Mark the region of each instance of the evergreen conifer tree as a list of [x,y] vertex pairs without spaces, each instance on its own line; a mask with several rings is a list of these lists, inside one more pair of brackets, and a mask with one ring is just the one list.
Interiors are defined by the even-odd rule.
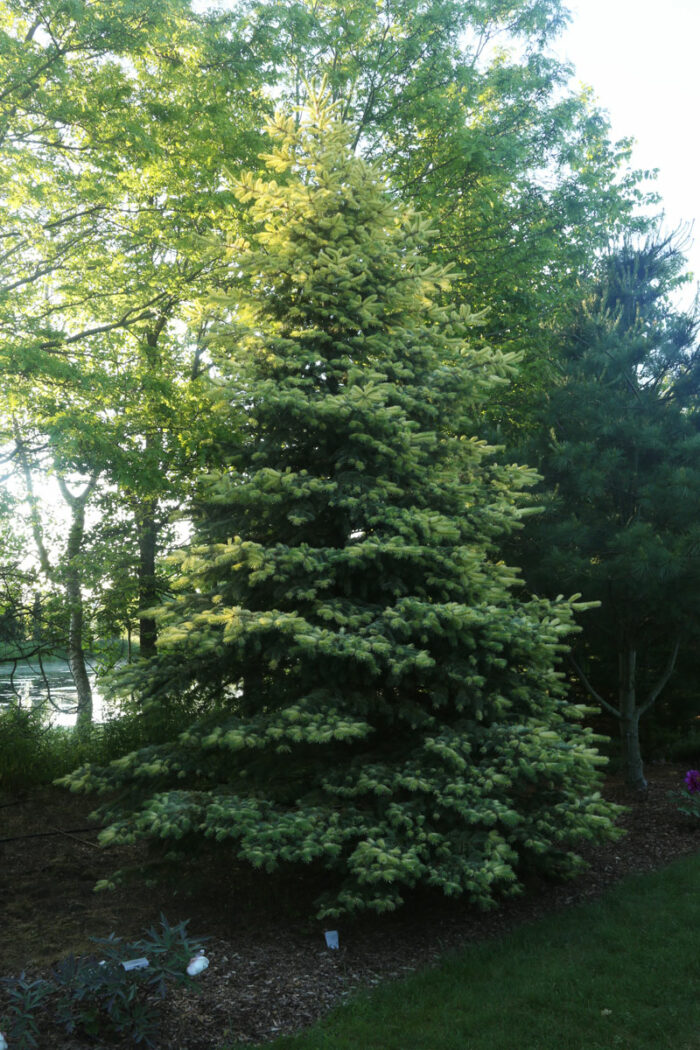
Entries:
[[160,611],[159,655],[142,672],[140,690],[151,704],[188,696],[200,715],[177,741],[131,754],[105,769],[83,768],[69,778],[72,789],[116,793],[101,814],[112,822],[103,842],[198,835],[229,844],[236,855],[259,869],[314,862],[328,871],[328,891],[318,914],[394,909],[419,882],[488,905],[498,893],[515,892],[523,865],[533,863],[562,872],[576,868],[576,840],[613,834],[612,810],[597,793],[599,754],[581,711],[568,703],[556,665],[573,624],[570,602],[520,601],[512,591],[518,575],[499,560],[496,543],[525,513],[524,489],[534,480],[527,468],[497,465],[487,445],[471,435],[486,397],[515,367],[511,357],[467,343],[474,317],[440,305],[450,286],[448,273],[426,263],[421,253],[429,234],[424,220],[400,208],[373,168],[352,153],[352,135],[321,95],[300,120],[278,114],[269,128],[276,142],[266,179],[248,177],[238,186],[256,232],[240,265],[248,291],[229,300],[232,322],[212,345],[221,374],[211,408],[231,420],[232,439],[221,470],[204,481],[195,506],[195,539],[180,558],[178,595]]
[[683,281],[685,260],[675,236],[661,236],[658,232],[641,244],[626,242],[601,261],[597,280],[570,330],[563,336],[559,378],[539,412],[539,428],[526,452],[543,476],[545,512],[532,519],[513,547],[531,587],[542,595],[556,593],[553,588],[570,587],[601,606],[582,620],[583,632],[571,660],[580,685],[615,719],[619,728],[623,769],[629,785],[643,792],[647,787],[641,752],[640,721],[672,687],[678,655],[697,652],[697,626],[700,610],[700,438],[697,409],[700,317],[696,303],[687,313],[674,304],[672,294]]

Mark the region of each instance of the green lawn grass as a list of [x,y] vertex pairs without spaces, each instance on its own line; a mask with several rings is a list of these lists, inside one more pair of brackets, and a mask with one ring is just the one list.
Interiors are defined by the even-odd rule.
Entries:
[[490,1050],[700,1050],[700,856],[692,856],[658,872],[628,879],[599,901],[559,913],[502,937],[475,945],[445,960],[440,966],[356,997],[307,1032],[265,1044],[268,1050]]

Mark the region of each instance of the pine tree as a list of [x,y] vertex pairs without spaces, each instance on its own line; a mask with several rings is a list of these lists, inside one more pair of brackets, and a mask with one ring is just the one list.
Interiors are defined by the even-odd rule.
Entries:
[[221,373],[211,408],[230,420],[232,439],[221,470],[207,478],[197,499],[195,540],[180,558],[178,595],[161,611],[160,652],[143,673],[139,688],[152,704],[173,696],[188,697],[200,716],[174,743],[142,750],[99,770],[84,767],[69,779],[74,790],[120,791],[101,813],[112,822],[103,842],[198,835],[223,842],[257,869],[314,862],[328,871],[328,893],[319,905],[321,915],[396,907],[419,882],[486,905],[499,893],[516,892],[522,866],[534,863],[563,873],[577,867],[572,847],[579,839],[612,834],[611,810],[598,795],[595,738],[582,724],[582,711],[567,703],[557,664],[573,621],[569,602],[519,601],[512,591],[518,575],[498,559],[497,542],[525,514],[529,469],[495,464],[492,449],[472,435],[483,401],[515,368],[510,356],[468,345],[474,316],[440,305],[450,288],[448,273],[426,263],[421,253],[430,234],[423,219],[400,209],[376,172],[351,151],[352,134],[321,95],[301,119],[277,114],[269,128],[276,144],[264,179],[249,177],[238,186],[255,231],[240,267],[248,291],[230,293],[231,322],[211,347]]
[[616,720],[620,734],[623,767],[629,786],[646,791],[640,740],[640,720],[672,686],[678,655],[697,652],[697,624],[700,611],[700,439],[697,409],[700,316],[696,305],[687,313],[674,304],[672,294],[682,281],[685,262],[676,237],[657,232],[643,243],[625,243],[600,262],[597,279],[573,326],[562,340],[560,379],[540,411],[538,433],[527,454],[538,466],[549,494],[543,497],[546,512],[529,523],[518,552],[530,586],[542,594],[554,593],[552,587],[573,588],[601,607],[584,618],[582,636],[571,659],[579,684]]

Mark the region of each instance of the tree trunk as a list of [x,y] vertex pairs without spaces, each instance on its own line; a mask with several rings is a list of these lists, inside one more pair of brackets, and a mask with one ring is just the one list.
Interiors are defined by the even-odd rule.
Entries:
[[[136,520],[139,544],[139,634],[140,656],[146,660],[156,655],[157,625],[155,617],[144,614],[158,603],[156,572],[156,559],[159,529],[156,519],[159,504],[157,496],[152,494],[136,501]],[[158,378],[162,365],[159,339],[168,321],[169,308],[165,308],[152,327],[145,333],[145,339],[141,345],[141,361],[148,374]],[[154,480],[161,477],[163,458],[162,440],[156,426],[147,431],[143,460],[145,477]],[[158,417],[159,405],[157,401],[154,407],[154,416]],[[202,340],[204,336],[204,329],[200,329]]]
[[143,614],[155,606],[158,598],[156,580],[156,559],[158,530],[155,520],[155,510],[156,504],[154,500],[147,500],[141,506],[138,518],[139,552],[139,637],[141,657],[148,659],[156,654],[157,627],[155,618]]
[[641,710],[637,705],[636,692],[636,650],[626,645],[618,655],[619,671],[619,701],[620,723],[623,767],[627,784],[640,792],[646,791],[648,786],[644,773],[639,737],[639,725]]
[[35,592],[33,601],[32,614],[32,619],[31,640],[40,645],[43,640],[42,609],[41,597],[39,592]]
[[86,666],[83,645],[83,618],[82,595],[77,575],[66,582],[66,589],[70,611],[68,642],[68,651],[69,665],[76,689],[78,700],[77,708],[76,729],[80,731],[91,725],[93,714],[93,697]]
[[[64,587],[69,610],[68,659],[78,698],[76,728],[79,732],[92,724],[93,698],[86,666],[83,645],[83,610],[81,553],[85,528],[85,508],[99,477],[99,472],[93,473],[82,491],[77,495],[72,494],[63,477],[57,473],[56,478],[63,497],[71,511],[71,522],[63,565],[56,567],[52,566],[44,540],[38,501],[34,491],[30,459],[17,421],[13,420],[16,450],[25,479],[33,533],[41,567],[49,579]],[[35,612],[40,612],[40,597],[35,595]]]
[[91,725],[93,713],[93,697],[86,666],[83,645],[83,603],[80,566],[78,561],[84,536],[84,512],[89,489],[86,489],[82,497],[71,497],[72,520],[68,538],[64,582],[69,611],[68,659],[78,698],[76,725],[76,730],[80,731]]
[[68,651],[69,665],[78,697],[76,725],[76,730],[80,732],[91,725],[93,714],[93,697],[86,666],[83,644],[83,618],[82,569],[80,563],[80,556],[84,538],[85,524],[85,507],[98,479],[95,473],[79,495],[72,495],[60,474],[57,479],[63,496],[71,510],[72,519],[68,537],[64,566],[61,575],[67,598],[69,611]]
[[673,674],[680,647],[680,637],[674,640],[667,666],[642,704],[638,703],[636,691],[636,649],[629,643],[624,644],[618,655],[618,693],[619,703],[617,709],[594,689],[572,652],[568,657],[578,677],[595,701],[616,718],[620,727],[623,765],[627,783],[640,792],[645,792],[648,786],[644,773],[639,737],[639,720],[653,705]]

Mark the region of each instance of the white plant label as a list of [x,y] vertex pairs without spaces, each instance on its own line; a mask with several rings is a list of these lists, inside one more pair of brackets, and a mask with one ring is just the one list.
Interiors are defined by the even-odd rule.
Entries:
[[189,976],[195,976],[204,971],[209,965],[209,961],[203,953],[200,953],[191,958],[186,971]]
[[331,949],[339,949],[339,936],[338,931],[325,931],[325,938],[327,947]]

